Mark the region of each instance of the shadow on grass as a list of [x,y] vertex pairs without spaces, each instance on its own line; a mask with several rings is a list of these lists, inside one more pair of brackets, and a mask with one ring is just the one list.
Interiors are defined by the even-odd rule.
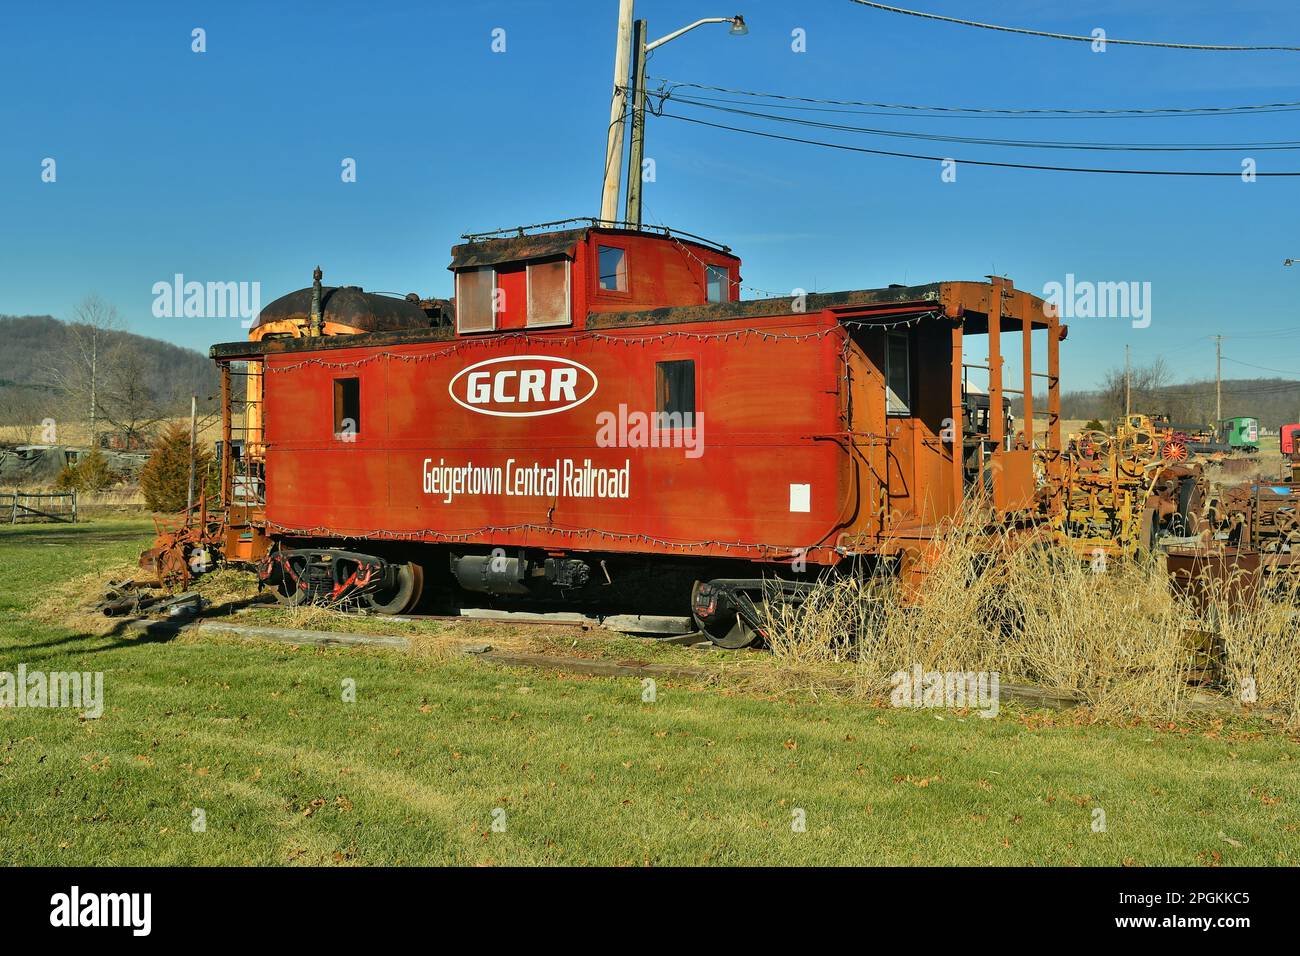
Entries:
[[98,654],[137,646],[170,642],[187,627],[205,620],[226,617],[243,608],[274,602],[265,592],[245,598],[232,600],[208,608],[198,615],[174,619],[169,618],[153,619],[134,617],[123,617],[108,631],[94,634],[74,632],[54,639],[24,646],[24,649],[61,649],[50,653],[36,655],[30,658],[32,662],[49,660],[68,654]]

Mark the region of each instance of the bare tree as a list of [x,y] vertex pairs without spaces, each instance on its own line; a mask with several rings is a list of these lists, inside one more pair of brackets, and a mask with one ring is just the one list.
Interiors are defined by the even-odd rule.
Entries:
[[0,387],[0,424],[7,433],[7,437],[26,445],[43,439],[43,422],[49,418],[50,405],[49,396],[41,397],[36,390],[19,386]]
[[165,410],[159,401],[153,383],[154,377],[140,350],[131,344],[121,343],[112,347],[100,360],[100,380],[96,395],[97,412],[123,437],[127,448],[131,448],[134,439],[166,417]]
[[1134,413],[1151,414],[1162,414],[1166,410],[1161,406],[1165,399],[1161,392],[1170,380],[1170,372],[1165,359],[1158,357],[1148,365],[1133,367],[1127,370],[1123,368],[1112,369],[1106,373],[1100,391],[1105,407],[1112,422],[1120,420],[1125,413],[1127,397]]
[[74,402],[74,408],[84,409],[87,414],[92,448],[96,443],[97,422],[102,408],[99,395],[102,373],[101,364],[113,333],[122,331],[124,326],[116,307],[94,294],[85,297],[74,309],[73,321],[68,325],[68,334],[71,346],[62,357],[62,361],[49,369],[51,381]]

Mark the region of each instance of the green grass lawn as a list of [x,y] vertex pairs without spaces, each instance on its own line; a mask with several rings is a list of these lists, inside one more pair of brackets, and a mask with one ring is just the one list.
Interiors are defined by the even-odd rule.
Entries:
[[[994,720],[935,711],[897,711],[844,700],[777,699],[665,681],[648,704],[636,679],[575,679],[397,652],[302,648],[186,636],[168,641],[123,635],[91,636],[37,623],[24,614],[56,581],[130,560],[149,539],[148,522],[115,519],[73,527],[0,528],[0,671],[103,671],[106,703],[99,720],[61,709],[0,709],[0,863],[37,865],[370,864],[1289,864],[1300,862],[1300,745],[1279,731],[1247,725],[1093,727],[1008,707]],[[348,680],[355,681],[356,702],[341,699]],[[1097,808],[1105,813],[1105,832],[1092,830]],[[195,809],[204,813],[206,830],[194,832]],[[791,828],[801,810],[805,832]]]

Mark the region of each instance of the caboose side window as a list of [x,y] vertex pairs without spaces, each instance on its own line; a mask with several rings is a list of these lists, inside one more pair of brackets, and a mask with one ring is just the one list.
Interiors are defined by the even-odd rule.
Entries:
[[603,291],[628,292],[628,279],[627,272],[626,251],[620,247],[610,246],[600,246],[598,250],[599,282],[599,288]]
[[658,414],[659,428],[693,428],[696,405],[695,364],[693,360],[670,360],[656,363],[656,402]]
[[886,385],[887,415],[910,415],[910,360],[909,335],[905,332],[889,332],[886,336],[885,375]]
[[720,303],[730,301],[730,277],[728,267],[715,265],[706,265],[706,298],[708,303]]
[[334,436],[341,441],[351,441],[360,433],[360,378],[342,378],[333,380],[334,398],[333,406]]
[[496,277],[495,270],[489,266],[462,270],[456,273],[456,305],[457,327],[459,332],[473,332],[490,331],[495,328],[495,303]]
[[546,261],[530,262],[527,266],[527,316],[526,323],[528,327],[563,325],[570,324],[570,261],[566,258]]

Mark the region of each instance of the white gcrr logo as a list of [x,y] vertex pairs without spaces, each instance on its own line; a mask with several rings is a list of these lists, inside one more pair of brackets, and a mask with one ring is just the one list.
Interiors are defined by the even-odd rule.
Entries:
[[449,381],[448,390],[451,398],[462,407],[481,414],[506,417],[529,417],[553,414],[577,407],[594,395],[599,384],[591,369],[570,359],[543,355],[517,355],[488,359],[462,369]]
[[[484,371],[471,373],[468,377],[468,401],[473,404],[528,402],[572,402],[576,400],[577,370],[572,368],[557,368],[552,370],[530,369],[517,370],[505,369],[492,373]],[[549,389],[546,388],[549,370]]]

